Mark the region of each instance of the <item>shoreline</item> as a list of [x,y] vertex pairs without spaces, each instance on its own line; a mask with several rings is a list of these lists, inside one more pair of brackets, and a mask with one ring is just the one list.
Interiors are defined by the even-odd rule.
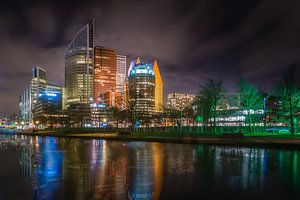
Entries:
[[270,148],[279,148],[300,150],[300,138],[295,138],[273,137],[269,136],[253,137],[241,137],[235,138],[231,137],[211,136],[189,136],[173,137],[161,136],[149,135],[151,136],[143,135],[129,135],[119,135],[116,133],[58,133],[54,131],[50,132],[26,132],[28,133],[19,132],[14,134],[17,135],[32,136],[51,137],[76,138],[81,139],[99,139],[103,140],[126,141],[153,142],[167,143],[190,144],[197,145],[195,144],[204,145],[232,146],[239,147],[247,147]]

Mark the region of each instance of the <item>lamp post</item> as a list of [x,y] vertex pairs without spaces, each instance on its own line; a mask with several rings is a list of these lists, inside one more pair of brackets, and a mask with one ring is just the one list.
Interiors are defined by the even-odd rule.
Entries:
[[36,127],[38,130],[39,122],[39,121],[35,121]]
[[103,120],[103,124],[101,125],[103,125],[104,133],[106,133],[107,119],[105,117]]
[[21,123],[21,128],[23,131],[25,123],[23,120]]

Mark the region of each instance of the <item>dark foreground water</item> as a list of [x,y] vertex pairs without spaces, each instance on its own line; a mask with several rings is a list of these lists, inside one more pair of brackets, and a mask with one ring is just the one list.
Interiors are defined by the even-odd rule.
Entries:
[[300,151],[230,147],[172,144],[137,142],[127,142],[96,140],[88,140],[57,138],[28,137],[0,135],[0,199],[69,199],[73,200],[80,199],[189,199],[252,199],[257,200],[262,199],[266,200],[281,199],[300,199]]

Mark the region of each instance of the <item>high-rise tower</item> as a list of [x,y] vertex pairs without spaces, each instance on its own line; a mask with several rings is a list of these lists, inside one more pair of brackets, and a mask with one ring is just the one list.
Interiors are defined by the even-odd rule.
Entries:
[[117,107],[122,108],[122,105],[124,93],[124,89],[126,78],[126,56],[122,55],[117,55],[116,60],[117,60],[117,64],[116,81],[116,85],[117,103]]
[[160,71],[158,65],[157,61],[155,60],[153,64],[152,62],[153,69],[155,76],[155,111],[158,112],[162,112],[163,100],[163,82]]
[[129,106],[134,110],[136,115],[143,115],[143,117],[151,117],[153,113],[154,115],[155,109],[155,76],[154,72],[152,68],[149,64],[139,63],[132,67],[128,77],[128,84]]
[[93,71],[94,69],[93,64],[94,30],[94,21],[84,26],[75,36],[69,46],[66,52],[65,59],[65,90],[67,107],[68,106],[73,103],[79,103],[88,104],[90,99],[93,95]]
[[33,117],[33,113],[35,109],[35,106],[39,98],[39,94],[45,92],[46,90],[47,85],[46,76],[46,70],[41,67],[37,66],[32,68],[32,78],[29,86],[27,86],[20,96],[20,115],[22,120],[29,123],[32,122]]
[[98,103],[104,103],[108,105],[109,107],[113,107],[115,104],[116,82],[116,54],[115,50],[102,47],[98,46],[97,45],[94,49],[94,101]]
[[[154,98],[155,104],[154,111],[157,112],[162,112],[163,100],[163,82],[159,68],[157,61],[156,60],[152,63],[144,64],[142,65],[147,65],[148,68],[146,69],[150,69],[153,71],[155,80],[155,89]],[[137,59],[132,61],[129,67],[128,73],[128,77],[131,75],[132,71],[137,65],[141,64],[141,61],[138,57]],[[142,72],[140,71],[142,70],[137,70],[138,73]]]
[[41,67],[37,66],[32,68],[32,72],[31,89],[31,100],[32,104],[31,107],[33,111],[34,109],[34,107],[37,102],[38,98],[38,94],[46,91],[46,83],[47,85],[46,78],[46,70]]

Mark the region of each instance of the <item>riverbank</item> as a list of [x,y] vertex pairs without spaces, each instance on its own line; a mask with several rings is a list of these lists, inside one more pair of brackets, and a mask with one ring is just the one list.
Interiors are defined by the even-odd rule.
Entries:
[[64,133],[57,131],[40,131],[38,132],[21,132],[15,133],[19,135],[40,136],[62,137],[69,138],[94,139],[112,140],[125,141],[139,141],[152,142],[175,143],[192,144],[215,145],[230,146],[253,147],[283,148],[296,149],[300,149],[300,135],[296,135],[292,136],[291,135],[261,134],[246,134],[243,136],[234,137],[233,135],[216,136],[208,135],[193,135],[189,133],[167,133],[163,132],[157,133],[135,133],[128,135],[120,135],[114,132],[90,133]]

